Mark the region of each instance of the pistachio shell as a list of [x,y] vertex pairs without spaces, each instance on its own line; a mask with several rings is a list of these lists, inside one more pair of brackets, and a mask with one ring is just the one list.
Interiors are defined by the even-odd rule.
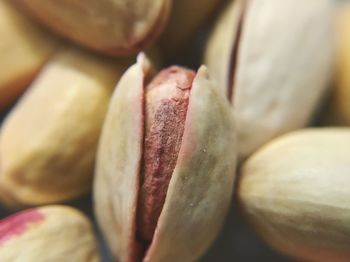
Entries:
[[238,197],[243,213],[247,219],[260,235],[264,239],[272,246],[288,255],[307,261],[350,261],[350,191],[348,186],[350,182],[350,129],[333,129],[313,129],[300,131],[288,134],[271,142],[250,157],[242,168],[242,176],[239,185]]
[[325,111],[323,122],[328,125],[350,125],[350,51],[350,3],[339,5],[337,12],[337,24],[336,22],[337,30],[337,45],[336,66],[334,83],[332,87],[330,99],[329,103]]
[[326,89],[331,74],[333,49],[332,34],[333,0],[312,0],[301,3],[294,0],[281,1],[277,0],[232,1],[219,20],[208,43],[205,60],[224,93],[228,94],[236,113],[237,122],[240,158],[244,158],[268,141],[280,134],[305,126],[308,122]]
[[22,261],[34,262],[47,261],[65,261],[68,257],[70,261],[87,262],[99,261],[96,243],[90,221],[79,211],[69,207],[61,206],[48,206],[44,207],[26,210],[6,218],[0,221],[0,253],[1,261],[5,262]]
[[231,72],[231,58],[234,48],[237,48],[236,44],[239,40],[239,30],[242,25],[240,24],[243,19],[243,15],[245,0],[237,0],[235,1],[231,1],[228,6],[224,8],[218,19],[206,45],[205,56],[205,62],[218,82],[218,86],[222,92],[227,96],[228,94],[229,84],[229,80]]
[[224,97],[217,92],[204,67],[200,68],[193,82],[189,102],[183,137],[178,158],[169,185],[164,205],[158,221],[153,240],[144,255],[135,252],[139,244],[136,240],[136,221],[137,205],[140,182],[140,172],[143,149],[143,138],[144,134],[143,117],[144,82],[148,75],[149,67],[142,56],[136,64],[126,72],[119,83],[110,105],[99,146],[94,193],[95,207],[99,223],[115,256],[121,261],[193,261],[201,255],[215,237],[222,223],[229,205],[232,192],[235,169],[235,140],[233,122],[229,106]]
[[201,66],[193,83],[187,116],[185,130],[178,160],[170,182],[166,200],[162,213],[159,219],[153,242],[147,254],[145,261],[193,261],[201,255],[215,237],[222,223],[229,205],[232,192],[235,164],[233,158],[235,154],[234,136],[228,132],[233,130],[232,120],[225,99],[216,93],[214,85],[209,78],[206,68]]
[[96,50],[115,55],[124,55],[136,52],[158,36],[167,20],[171,2],[170,0],[149,0],[145,1],[135,0],[86,0],[82,2],[79,0],[63,0],[59,1],[49,0],[16,0],[17,3],[44,25],[50,28],[56,32],[78,43]]
[[1,37],[0,46],[0,68],[1,72],[0,77],[0,111],[4,109],[12,103],[23,91],[32,80],[44,63],[49,57],[54,50],[57,43],[50,35],[46,34],[19,13],[8,0],[0,0],[0,33]]
[[143,131],[143,94],[144,96],[143,84],[145,76],[149,71],[150,67],[145,57],[142,55],[138,57],[138,62],[127,70],[120,80],[115,91],[110,103],[109,109],[104,123],[98,150],[94,186],[94,200],[97,219],[108,242],[112,253],[122,261],[129,261],[132,254],[130,254],[131,240],[135,234],[135,221],[139,181],[138,177],[140,170],[140,163],[142,156]]
[[166,54],[171,55],[188,41],[193,35],[195,31],[199,29],[200,26],[210,18],[211,14],[222,0],[174,0],[173,5],[169,21],[164,31],[161,35],[159,42],[161,50]]
[[70,199],[87,192],[91,186],[95,155],[97,148],[98,139],[113,88],[125,65],[115,63],[72,49],[65,49],[58,53],[47,65],[25,95],[7,118],[1,130],[0,137],[0,199],[10,206],[45,204]]

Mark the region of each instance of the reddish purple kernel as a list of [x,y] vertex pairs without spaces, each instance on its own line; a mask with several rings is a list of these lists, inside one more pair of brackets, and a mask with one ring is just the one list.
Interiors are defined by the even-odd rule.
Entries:
[[163,207],[170,180],[176,164],[184,130],[190,93],[195,75],[193,71],[174,66],[160,72],[151,82],[146,88],[145,125],[145,136],[143,152],[143,160],[141,170],[141,184],[138,207],[138,234],[141,239],[147,243],[151,242],[159,217]]
[[4,244],[6,241],[16,236],[19,236],[25,232],[28,227],[29,224],[38,223],[44,220],[44,215],[41,213],[36,209],[32,209],[24,211],[23,211],[10,216],[4,219],[0,220],[0,245]]

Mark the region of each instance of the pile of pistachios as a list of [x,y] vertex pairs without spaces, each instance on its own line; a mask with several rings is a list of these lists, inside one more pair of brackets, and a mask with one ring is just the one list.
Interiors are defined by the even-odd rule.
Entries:
[[[284,256],[301,261],[342,262],[350,261],[350,5],[333,0],[85,0],[0,0],[0,115],[2,119],[0,130],[0,207],[10,215],[6,217],[0,214],[0,262],[25,261],[31,262],[62,261],[88,262],[107,261],[101,254],[96,231],[100,231],[103,239],[116,262],[190,262],[200,260],[215,241],[231,208],[235,209],[254,233],[272,249]],[[71,202],[88,194],[92,196],[84,205],[92,207],[92,215],[88,216],[73,206]]]

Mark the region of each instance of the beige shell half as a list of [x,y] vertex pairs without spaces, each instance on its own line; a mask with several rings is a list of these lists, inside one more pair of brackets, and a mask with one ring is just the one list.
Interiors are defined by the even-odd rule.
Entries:
[[172,0],[87,0],[83,1],[77,0],[16,0],[15,2],[22,7],[29,13],[44,25],[50,28],[56,32],[80,44],[105,53],[117,55],[125,55],[137,52],[160,34],[167,20]]
[[4,109],[8,106],[20,95],[35,76],[54,50],[57,43],[50,35],[43,32],[17,11],[8,0],[0,0],[0,36],[1,34],[0,46],[0,111]]
[[341,262],[350,261],[350,188],[350,128],[333,129],[313,129],[300,131],[288,134],[271,142],[250,157],[242,168],[242,176],[239,185],[238,197],[243,214],[263,239],[279,251],[306,261],[333,262]]
[[[332,35],[333,1],[329,0],[310,0],[301,2],[293,0],[267,0],[263,1],[257,0],[244,1],[238,0],[230,3],[218,21],[208,42],[205,61],[212,73],[219,83],[220,88],[227,96],[229,88],[233,88],[231,100],[236,114],[240,157],[243,158],[249,155],[262,145],[278,135],[304,126],[308,123],[326,89],[331,74],[333,51]],[[236,61],[232,61],[232,55],[237,51]],[[239,24],[242,20],[241,32],[239,34]]]
[[[170,182],[164,206],[159,219],[153,240],[142,261],[193,261],[201,255],[216,236],[223,221],[231,200],[236,161],[236,152],[233,119],[231,115],[229,105],[223,96],[219,94],[208,76],[206,68],[201,67],[196,75],[191,92],[184,133],[177,163]],[[149,68],[144,58],[140,56],[137,63],[126,72],[119,83],[110,105],[99,146],[94,191],[95,208],[99,224],[105,236],[114,255],[121,261],[135,261],[133,250],[135,243],[137,197],[138,195],[143,142],[143,112],[144,80],[148,74]]]
[[[79,211],[67,206],[46,206],[39,208],[30,210],[22,211],[22,214],[15,214],[15,216],[23,216],[23,220],[30,212],[35,214],[39,217],[36,222],[30,222],[22,230],[18,224],[17,233],[0,244],[0,256],[2,262],[26,261],[30,262],[65,261],[86,262],[95,262],[99,261],[99,256],[92,226],[89,220]],[[19,221],[12,223],[13,230]],[[29,221],[22,221],[23,224]]]
[[91,187],[95,156],[99,135],[111,95],[115,84],[127,65],[115,63],[72,49],[67,48],[59,52],[45,67],[27,92],[6,119],[2,127],[0,135],[0,199],[9,205],[33,205],[51,203],[71,199],[88,191]]

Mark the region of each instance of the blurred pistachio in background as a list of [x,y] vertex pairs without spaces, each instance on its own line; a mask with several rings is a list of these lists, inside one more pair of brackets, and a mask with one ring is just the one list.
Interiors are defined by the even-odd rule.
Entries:
[[74,48],[62,47],[45,66],[23,97],[19,101],[5,120],[1,128],[0,139],[0,159],[1,163],[0,178],[0,199],[8,205],[13,206],[38,205],[68,200],[90,191],[94,169],[95,154],[102,124],[114,86],[127,65],[126,61],[113,61],[107,58],[99,57]]
[[333,83],[328,103],[324,110],[325,115],[321,118],[324,125],[350,125],[350,59],[350,2],[345,2],[337,9],[336,18],[336,39],[337,41],[336,64]]
[[350,205],[349,201],[350,193],[348,186],[350,179],[350,128],[342,128],[314,128],[304,129],[289,133],[269,142],[251,156],[242,166],[242,174],[238,189],[238,197],[241,210],[245,218],[256,232],[270,245],[278,251],[292,257],[304,261],[341,262],[350,261],[350,229],[349,225],[350,217]]
[[43,65],[49,58],[58,44],[57,40],[47,32],[42,30],[19,12],[7,0],[0,0],[0,72],[0,112],[6,109],[9,105],[15,101],[33,79]]
[[299,1],[291,0],[267,0],[263,1],[255,0],[246,1],[242,0],[237,0],[229,3],[217,21],[207,43],[204,62],[208,64],[209,69],[217,80],[222,91],[229,99],[235,112],[238,130],[239,155],[242,160],[255,151],[261,146],[278,135],[309,125],[315,111],[319,108],[326,93],[332,76],[334,52],[334,42],[335,37],[333,24],[334,12],[334,2],[330,0],[309,0],[300,5]]
[[171,0],[120,0],[116,1],[110,0],[88,0],[84,1],[76,0],[63,0],[59,1],[45,0],[15,0],[14,2],[28,14],[37,20],[41,24],[67,39],[84,46],[103,53],[117,56],[133,54],[143,49],[155,40],[162,31],[168,19],[169,14],[172,2]]
[[0,220],[0,255],[1,261],[64,261],[68,257],[73,261],[95,262],[100,261],[95,238],[91,222],[87,217],[78,210],[67,206],[53,205],[29,209],[19,212]]
[[210,19],[213,12],[218,10],[219,5],[223,3],[223,0],[175,0],[173,3],[173,9],[171,13],[169,21],[163,33],[162,33],[158,42],[159,48],[164,54],[171,57],[181,48],[184,47],[189,40],[194,40],[193,34],[205,23]]

